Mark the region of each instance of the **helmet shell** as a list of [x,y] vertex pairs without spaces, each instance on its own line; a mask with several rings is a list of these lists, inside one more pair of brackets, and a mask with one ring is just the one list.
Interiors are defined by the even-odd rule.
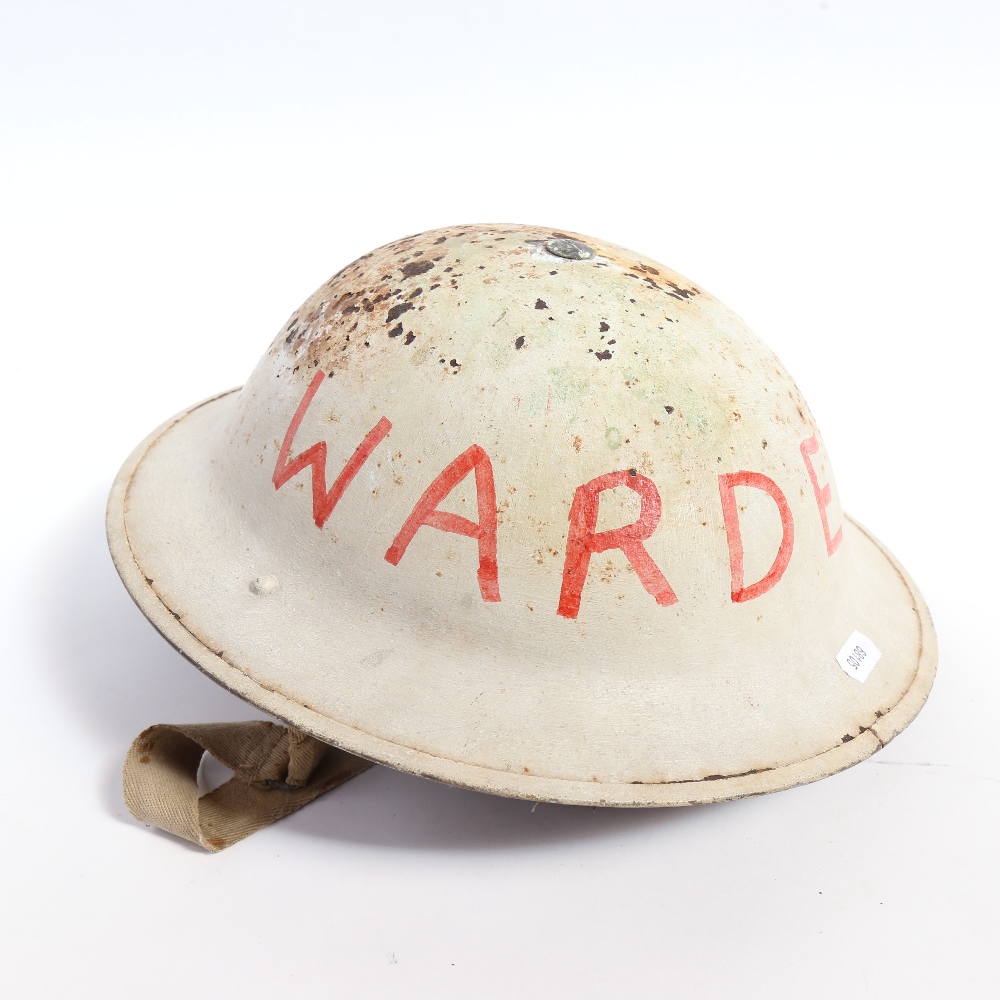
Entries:
[[[783,788],[829,774],[867,757],[910,722],[928,694],[936,663],[934,632],[925,605],[908,575],[875,539],[843,513],[820,433],[797,387],[776,357],[722,302],[650,258],[589,237],[531,226],[473,225],[410,236],[366,255],[331,278],[291,316],[243,388],[190,408],[154,432],[127,461],[111,493],[108,526],[115,563],[139,607],[178,649],[232,692],[321,739],[403,770],[490,792],[571,803],[661,805],[709,801]],[[864,678],[843,661],[853,650],[876,664]]]

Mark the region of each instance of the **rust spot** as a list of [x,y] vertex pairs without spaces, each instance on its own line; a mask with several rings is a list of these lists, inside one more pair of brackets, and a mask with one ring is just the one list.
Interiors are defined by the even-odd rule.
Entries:
[[698,294],[697,289],[690,289],[684,288],[671,281],[668,280],[664,282],[674,290],[666,293],[681,300],[687,299]]
[[386,325],[398,319],[404,313],[414,308],[413,303],[409,302],[395,304],[389,309],[386,316]]
[[144,755],[139,758],[140,763],[146,764],[150,761],[150,757],[149,756],[144,754]]
[[576,435],[573,440],[573,445],[576,452],[579,453],[581,449],[582,445],[582,439],[580,435]]
[[402,273],[407,277],[414,277],[427,272],[434,267],[434,262],[430,260],[414,261],[405,264],[401,269]]
[[[759,774],[770,770],[773,768],[759,768],[733,774],[729,775],[716,774],[708,775],[701,779],[691,779],[694,780],[702,780],[706,781],[725,780],[731,778],[735,778]],[[680,784],[685,782],[676,782]]]

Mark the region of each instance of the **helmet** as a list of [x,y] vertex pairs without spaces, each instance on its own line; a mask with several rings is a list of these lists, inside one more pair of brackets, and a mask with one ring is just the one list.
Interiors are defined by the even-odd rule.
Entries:
[[292,315],[242,389],[224,393],[184,411],[153,432],[131,455],[115,482],[107,512],[110,545],[120,576],[144,614],[177,649],[227,689],[309,735],[369,760],[469,788],[528,799],[616,806],[674,805],[720,800],[781,789],[837,772],[875,752],[913,719],[928,694],[936,666],[936,639],[926,605],[904,569],[871,534],[843,513],[821,436],[795,383],[772,352],[725,306],[695,284],[643,255],[589,237],[532,226],[472,225],[411,235],[365,255],[336,274]]

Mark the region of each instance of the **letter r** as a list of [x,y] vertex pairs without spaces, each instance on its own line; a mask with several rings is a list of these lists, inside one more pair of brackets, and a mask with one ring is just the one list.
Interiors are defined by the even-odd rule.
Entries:
[[[570,523],[559,604],[557,612],[562,617],[577,618],[591,555],[616,548],[623,552],[646,590],[663,606],[675,604],[678,600],[668,581],[641,544],[655,532],[661,516],[661,500],[655,483],[631,470],[602,475],[579,487],[576,492],[569,516]],[[626,486],[641,497],[640,517],[637,521],[629,525],[601,532],[596,531],[601,493],[618,486]]]

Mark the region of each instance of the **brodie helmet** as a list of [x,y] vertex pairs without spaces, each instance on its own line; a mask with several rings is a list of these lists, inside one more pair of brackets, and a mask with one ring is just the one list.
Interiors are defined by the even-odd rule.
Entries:
[[[593,238],[532,226],[472,225],[412,235],[365,255],[333,276],[288,320],[244,387],[195,405],[158,428],[130,456],[115,483],[108,507],[108,535],[117,570],[142,612],[179,651],[224,687],[293,727],[154,727],[135,742],[126,767],[126,795],[134,813],[214,848],[224,846],[374,762],[476,790],[534,800],[612,806],[661,806],[708,802],[783,789],[834,773],[871,755],[912,721],[929,693],[937,659],[928,609],[907,573],[873,536],[843,513],[820,433],[797,387],[773,353],[731,311],[698,286],[647,257]],[[235,768],[233,781],[199,801],[193,775],[205,747]]]

